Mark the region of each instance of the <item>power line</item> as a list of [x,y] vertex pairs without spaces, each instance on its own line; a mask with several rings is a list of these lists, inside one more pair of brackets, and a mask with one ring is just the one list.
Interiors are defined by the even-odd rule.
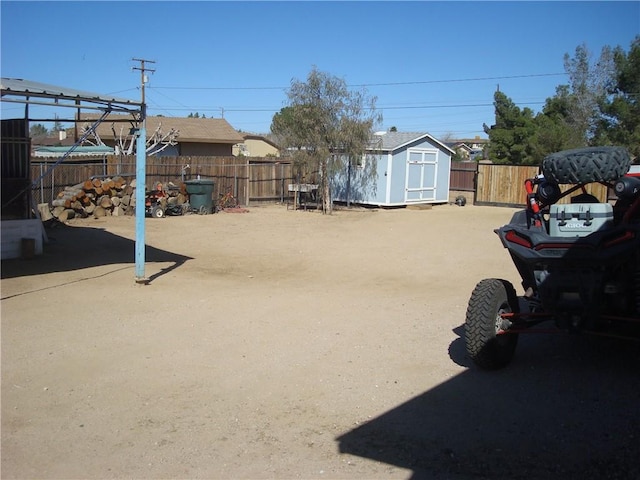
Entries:
[[[348,87],[361,87],[384,86],[397,86],[423,84],[448,83],[465,82],[512,79],[557,76],[565,76],[567,73],[543,73],[541,74],[532,74],[505,76],[487,77],[480,77],[460,79],[429,80],[423,81],[398,82],[376,83],[369,83],[348,85]],[[289,88],[289,86],[283,87],[218,87],[190,87],[168,86],[157,86],[148,88],[161,89],[188,90],[283,90]]]
[[425,81],[403,82],[376,83],[366,84],[355,84],[349,86],[356,87],[383,86],[409,85],[420,84],[448,83],[465,82],[478,81],[495,80],[538,77],[557,76],[567,75],[564,73],[546,73],[544,74],[533,74],[509,76],[489,77],[482,77],[462,79],[433,80]]
[[[495,103],[480,103],[476,104],[462,104],[428,105],[385,106],[383,107],[378,106],[375,110],[400,110],[431,109],[456,108],[492,107]],[[271,112],[278,111],[280,107],[276,108],[228,108],[224,107],[224,112]],[[167,111],[191,111],[196,107],[186,108],[176,108],[160,107],[160,106],[156,108],[162,108]],[[197,107],[198,112],[199,111],[220,111],[220,107]],[[541,101],[537,101],[535,102],[521,102],[516,104],[523,105],[542,105],[546,103]]]

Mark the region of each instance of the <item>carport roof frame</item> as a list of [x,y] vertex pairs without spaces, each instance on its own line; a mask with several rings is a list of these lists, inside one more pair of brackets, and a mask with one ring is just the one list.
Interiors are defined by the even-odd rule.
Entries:
[[[130,100],[54,86],[26,80],[1,77],[0,82],[0,101],[26,104],[27,106],[35,104],[54,107],[72,107],[78,109],[94,109],[104,112],[85,135],[91,131],[111,112],[129,113],[135,118],[138,113],[138,119],[142,126],[139,130],[136,145],[136,180],[139,185],[144,185],[146,178],[146,140],[145,103]],[[135,267],[136,283],[143,284],[149,283],[145,276],[145,188],[137,188],[135,216],[136,220]],[[74,150],[82,141],[78,141],[64,156],[57,160],[41,178],[62,162],[70,152]],[[26,121],[30,120],[26,112]]]
[[100,110],[110,112],[122,112],[134,115],[138,114],[142,115],[144,108],[143,103],[113,96],[94,93],[67,88],[21,79],[2,77],[0,82],[1,96],[1,101],[33,105],[41,105],[55,107],[67,107]]

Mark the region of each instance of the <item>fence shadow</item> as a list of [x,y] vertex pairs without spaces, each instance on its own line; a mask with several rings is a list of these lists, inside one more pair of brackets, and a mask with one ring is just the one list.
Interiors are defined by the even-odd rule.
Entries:
[[[505,369],[494,372],[484,372],[473,368],[338,437],[339,451],[412,470],[412,479],[581,479],[589,478],[632,479],[640,478],[640,422],[638,406],[640,402],[640,352],[636,343],[581,337],[521,337],[514,363]],[[462,363],[460,342],[458,338],[449,349],[453,362]]]
[[[44,245],[43,254],[29,260],[17,259],[2,260],[1,278],[3,279],[56,272],[63,272],[113,264],[135,264],[135,241],[110,233],[104,229],[91,227],[72,227],[57,223],[55,228],[46,229],[50,241]],[[171,266],[150,277],[149,282],[177,268],[193,257],[190,257],[159,249],[147,245],[145,251],[145,262],[173,262]]]

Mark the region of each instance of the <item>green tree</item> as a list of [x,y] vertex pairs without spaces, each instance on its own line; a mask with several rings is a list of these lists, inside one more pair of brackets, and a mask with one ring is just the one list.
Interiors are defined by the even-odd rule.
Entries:
[[608,145],[613,144],[625,146],[636,156],[640,153],[640,106],[638,94],[640,90],[640,36],[633,41],[628,56],[619,46],[615,50],[608,46],[604,47],[595,62],[585,44],[578,46],[573,57],[568,54],[564,54],[564,66],[569,79],[568,84],[558,86],[554,97],[548,98],[541,112],[532,118],[528,109],[521,110],[507,97],[498,91],[493,99],[496,110],[496,124],[490,127],[484,126],[485,132],[489,134],[489,158],[498,163],[537,163],[545,156],[556,151],[593,145]]
[[490,138],[488,153],[489,159],[496,163],[507,164],[531,164],[536,163],[537,159],[533,157],[531,141],[534,136],[536,127],[532,110],[527,107],[521,109],[508,97],[503,92],[498,91],[494,94],[495,124],[491,126],[483,125],[484,130]]
[[612,49],[608,46],[603,47],[600,56],[596,61],[592,63],[591,54],[586,45],[582,44],[576,48],[574,58],[570,57],[568,53],[564,55],[564,64],[565,70],[569,77],[569,83],[570,93],[568,97],[568,110],[565,118],[568,124],[574,131],[570,136],[582,138],[579,146],[586,146],[592,143],[600,117],[600,106],[607,96],[607,88],[615,74]]
[[613,53],[615,68],[615,76],[608,89],[609,96],[601,103],[600,108],[602,114],[596,129],[596,140],[599,144],[606,145],[611,144],[625,146],[636,158],[640,157],[640,36],[636,36],[632,42],[628,54],[623,51],[621,47],[617,47]]
[[271,131],[281,139],[282,145],[292,153],[295,163],[304,167],[307,172],[317,170],[321,187],[324,213],[332,214],[331,177],[339,168],[349,168],[352,162],[359,160],[370,145],[374,126],[380,123],[383,118],[375,110],[376,98],[368,96],[366,90],[350,91],[344,80],[320,71],[315,66],[308,75],[305,82],[293,79],[287,94],[289,105],[273,117]]
[[48,130],[44,125],[40,124],[32,124],[29,130],[30,134],[30,137],[35,137],[44,136],[48,135],[49,131]]
[[59,120],[57,115],[55,115],[55,119],[54,124],[51,131],[53,132],[57,132],[65,130],[60,121]]
[[576,148],[583,145],[583,136],[574,129],[570,124],[571,98],[568,85],[561,85],[556,88],[556,96],[548,98],[541,112],[537,114],[534,120],[535,126],[535,131],[530,143],[532,156],[539,160],[551,153],[572,148]]
[[290,155],[292,159],[293,171],[293,176],[298,184],[299,183],[315,172],[316,168],[309,164],[304,146],[304,132],[300,125],[297,121],[297,117],[303,115],[302,111],[296,113],[296,110],[302,110],[297,106],[288,106],[283,108],[274,115],[270,129],[275,143],[282,146],[286,149],[285,155]]
[[[296,128],[294,108],[296,108],[292,106],[288,106],[283,108],[273,116],[270,129],[273,136],[277,143],[282,144],[283,141],[294,140],[291,134]],[[289,145],[292,147],[299,147],[302,145]]]

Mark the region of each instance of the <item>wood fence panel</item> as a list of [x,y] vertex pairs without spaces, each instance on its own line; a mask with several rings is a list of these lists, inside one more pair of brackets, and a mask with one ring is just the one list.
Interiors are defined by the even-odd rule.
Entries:
[[[480,205],[512,206],[517,207],[526,205],[527,200],[524,182],[528,179],[535,177],[539,172],[539,166],[506,165],[490,164],[478,164],[478,171],[476,197],[474,203]],[[609,190],[606,186],[596,183],[592,183],[585,186],[585,191],[595,196],[601,202],[606,202],[609,198]],[[572,196],[583,192],[580,190],[561,199],[558,203],[569,203]],[[571,185],[561,185],[561,191],[565,191],[573,187]]]
[[458,191],[468,191],[472,192],[475,191],[475,181],[478,164],[475,162],[451,162],[450,173],[450,189]]
[[288,184],[293,182],[290,164],[275,163],[267,163],[265,164],[254,164],[250,165],[251,172],[250,189],[250,198],[259,201],[267,201],[271,200],[284,201],[288,193]]
[[[229,191],[238,199],[241,204],[247,205],[252,201],[263,201],[284,200],[286,186],[284,182],[291,183],[292,173],[292,165],[281,161],[274,164],[273,159],[265,159],[261,157],[240,157],[166,156],[164,157],[148,157],[146,168],[147,186],[152,185],[157,182],[165,183],[172,182],[176,185],[183,180],[190,180],[199,178],[212,180],[214,184],[214,197]],[[135,172],[135,156],[121,157],[112,156],[109,160],[109,171],[114,172]]]
[[534,177],[538,172],[539,168],[536,166],[520,166],[488,164],[479,164],[478,168],[476,196],[474,202],[475,204],[482,205],[521,206],[526,204],[526,194],[524,188],[524,183],[526,179]]

